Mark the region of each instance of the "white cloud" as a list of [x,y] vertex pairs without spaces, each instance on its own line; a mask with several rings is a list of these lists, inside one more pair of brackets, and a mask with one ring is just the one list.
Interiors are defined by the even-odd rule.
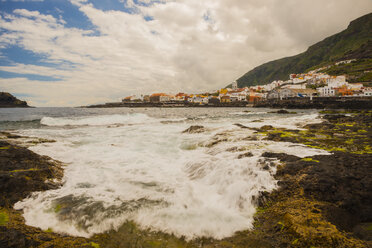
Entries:
[[[122,4],[137,8],[136,15],[118,11],[104,11],[97,9],[85,0],[70,0],[96,27],[100,35],[94,35],[94,31],[89,31],[66,27],[64,20],[41,14],[37,11],[17,10],[0,18],[0,27],[8,31],[0,35],[0,48],[12,44],[16,44],[26,49],[45,56],[45,61],[59,64],[58,68],[18,64],[0,67],[4,71],[50,76],[64,80],[55,82],[42,82],[30,81],[24,78],[0,79],[0,87],[14,93],[33,94],[32,102],[36,105],[80,105],[119,100],[123,96],[135,93],[148,93],[158,91],[176,92],[181,91],[191,92],[217,89],[224,86],[254,67],[264,62],[304,51],[309,45],[345,28],[350,21],[372,10],[371,0],[359,0],[351,2],[347,0],[331,0],[326,3],[322,0],[288,0],[284,1],[268,0],[257,1],[249,0],[182,0],[155,2],[148,0],[143,0],[148,6],[136,5],[132,0]],[[144,16],[151,16],[153,21],[145,21]]]

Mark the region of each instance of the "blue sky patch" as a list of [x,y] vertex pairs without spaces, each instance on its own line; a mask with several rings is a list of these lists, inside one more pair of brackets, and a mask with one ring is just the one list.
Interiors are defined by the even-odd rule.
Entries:
[[37,11],[45,15],[51,15],[57,19],[62,18],[66,22],[65,27],[72,28],[77,28],[87,30],[91,30],[96,28],[85,15],[81,12],[80,12],[78,7],[65,0],[48,0],[41,2],[27,2],[29,1],[22,2],[4,1],[6,2],[0,1],[0,9],[2,13],[12,14],[15,9],[26,9],[30,11]]
[[30,74],[23,74],[11,72],[3,71],[0,70],[0,78],[27,78],[28,80],[39,81],[57,81],[61,81],[62,79],[49,76],[38,75]]
[[10,64],[18,63],[27,64],[32,64],[42,66],[50,66],[54,64],[43,62],[47,59],[47,55],[41,55],[31,52],[33,51],[26,50],[18,46],[12,45],[0,51],[2,56],[6,57],[0,60],[0,66],[6,66]]

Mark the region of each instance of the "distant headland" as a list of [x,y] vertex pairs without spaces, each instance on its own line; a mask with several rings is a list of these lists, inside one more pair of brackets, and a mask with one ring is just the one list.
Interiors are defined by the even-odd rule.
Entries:
[[0,108],[26,108],[30,107],[27,103],[26,101],[23,101],[16,98],[16,97],[9,93],[5,92],[0,92]]

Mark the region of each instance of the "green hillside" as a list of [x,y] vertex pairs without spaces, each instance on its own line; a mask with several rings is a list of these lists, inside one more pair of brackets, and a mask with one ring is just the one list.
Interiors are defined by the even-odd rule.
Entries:
[[[269,62],[255,68],[247,73],[237,80],[239,87],[267,84],[275,80],[287,80],[290,73],[300,73],[305,72],[311,69],[334,63],[334,62],[346,59],[358,59],[350,65],[339,68],[330,68],[329,73],[334,75],[347,74],[352,71],[354,81],[367,81],[371,79],[370,71],[372,67],[372,12],[355,20],[350,23],[347,29],[339,33],[329,37],[309,47],[306,52],[293,56]],[[359,66],[361,62],[363,66]]]

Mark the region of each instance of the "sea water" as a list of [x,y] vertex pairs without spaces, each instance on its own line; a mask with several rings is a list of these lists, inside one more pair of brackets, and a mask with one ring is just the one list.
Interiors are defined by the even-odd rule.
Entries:
[[[262,191],[271,191],[277,188],[277,182],[274,177],[279,161],[263,159],[263,152],[282,152],[302,157],[328,153],[321,150],[309,148],[300,144],[262,140],[253,130],[239,128],[236,123],[256,128],[266,125],[291,129],[301,129],[305,124],[320,122],[316,111],[301,111],[296,114],[275,114],[269,109],[229,108],[164,108],[132,109],[128,108],[106,109],[41,108],[37,109],[0,109],[0,129],[10,129],[21,135],[52,139],[57,142],[39,144],[30,148],[36,153],[49,156],[64,163],[63,186],[59,189],[33,193],[29,198],[15,204],[15,208],[23,209],[26,224],[44,229],[52,228],[56,232],[85,237],[118,228],[127,221],[133,221],[142,228],[148,228],[192,239],[198,237],[222,238],[232,236],[235,232],[251,228],[256,210],[256,199]],[[204,125],[203,133],[182,133],[192,125]],[[251,156],[238,156],[248,152]]]

